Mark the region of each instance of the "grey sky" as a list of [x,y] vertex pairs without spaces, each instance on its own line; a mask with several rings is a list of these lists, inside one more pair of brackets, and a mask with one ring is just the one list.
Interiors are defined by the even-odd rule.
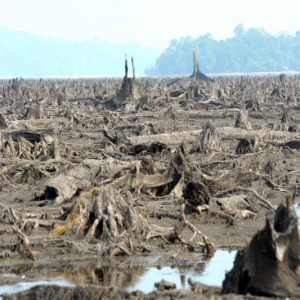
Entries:
[[300,29],[300,0],[158,0],[0,0],[0,24],[7,26],[13,30],[22,30],[48,37],[50,36],[70,40],[83,40],[96,38],[116,43],[121,43],[131,41],[138,42],[142,45],[163,49],[169,45],[170,40],[184,36],[197,37],[209,32],[217,39],[223,39],[232,36],[234,27],[240,23],[244,23],[245,29],[252,27],[257,28],[263,28],[269,33],[274,34],[279,31],[285,31],[291,34]]

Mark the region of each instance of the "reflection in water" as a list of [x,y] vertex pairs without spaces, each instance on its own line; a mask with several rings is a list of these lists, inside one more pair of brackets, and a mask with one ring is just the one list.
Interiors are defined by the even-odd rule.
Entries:
[[69,262],[59,261],[55,263],[41,263],[35,262],[27,264],[21,265],[2,266],[0,269],[2,274],[16,274],[24,281],[40,280],[50,278],[63,278],[70,282],[82,285],[89,284],[100,285],[100,286],[125,288],[129,285],[135,284],[139,278],[146,270],[144,266],[140,265],[136,265],[132,266],[127,263],[121,263],[115,266],[107,265],[100,261],[89,261],[87,262],[83,261]]
[[213,258],[206,266],[204,271],[200,276],[199,281],[202,283],[209,285],[221,286],[223,281],[225,278],[225,272],[229,272],[232,269],[237,251],[230,251],[232,252],[221,250],[217,250]]
[[[157,264],[160,256],[136,257],[118,261],[97,261],[93,260],[87,261],[52,261],[34,262],[23,264],[0,265],[0,295],[7,292],[14,293],[25,290],[40,284],[52,284],[72,286],[78,284],[82,285],[89,284],[110,287],[118,287],[129,291],[140,290],[146,293],[150,292],[154,290],[154,284],[164,279],[176,284],[177,288],[188,288],[187,280],[190,278],[208,285],[213,285],[220,286],[225,277],[225,272],[231,270],[236,253],[236,251],[229,252],[222,250],[217,250],[212,258],[208,257],[203,257],[197,262],[188,260],[179,262],[172,267],[167,266],[161,267],[148,267],[153,263]],[[295,204],[296,213],[300,219],[300,204]]]
[[[172,267],[148,267],[152,260],[157,261],[159,257],[155,256],[140,258],[140,262],[137,258],[129,258],[118,263],[109,261],[78,261],[74,262],[59,261],[37,262],[21,265],[0,265],[1,274],[16,274],[17,276],[14,281],[15,285],[6,285],[6,293],[9,286],[10,292],[14,292],[21,284],[22,291],[26,285],[30,288],[35,281],[45,280],[54,278],[59,281],[83,285],[88,284],[110,287],[116,287],[132,291],[138,289],[146,293],[151,292],[154,288],[154,284],[163,279],[176,283],[177,288],[188,288],[187,280],[191,277],[193,280],[202,282],[211,285],[220,285],[225,276],[225,270],[229,271],[232,266],[236,251],[231,252],[218,250],[212,258],[204,258],[198,262],[190,261],[184,261]],[[2,280],[2,285],[6,282]]]
[[207,264],[204,262],[193,265],[189,265],[189,268],[178,266],[174,268],[169,267],[157,268],[150,268],[145,274],[141,276],[138,282],[134,285],[129,286],[128,291],[140,290],[146,293],[148,293],[154,290],[154,284],[164,279],[168,281],[172,282],[176,284],[177,288],[188,288],[187,279],[191,278],[195,281],[210,285],[221,286],[223,281],[225,277],[225,272],[231,270],[233,266],[234,259],[237,251],[230,252],[221,250],[217,250],[214,256]]

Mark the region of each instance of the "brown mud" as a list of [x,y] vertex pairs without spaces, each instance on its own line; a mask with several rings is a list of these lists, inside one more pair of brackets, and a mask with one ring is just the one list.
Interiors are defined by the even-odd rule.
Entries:
[[[286,196],[294,193],[297,202],[298,192],[300,119],[298,115],[300,98],[299,77],[286,77],[283,82],[280,78],[247,77],[217,78],[213,81],[197,81],[193,79],[172,80],[167,78],[129,78],[127,71],[124,79],[32,80],[17,79],[0,81],[0,126],[0,242],[1,272],[6,275],[8,266],[12,271],[19,262],[42,262],[46,260],[66,259],[80,262],[96,258],[101,263],[106,260],[162,254],[167,258],[162,265],[168,265],[172,260],[179,264],[183,258],[192,256],[195,264],[203,254],[211,257],[216,249],[243,249],[250,243],[254,235],[264,227],[266,218],[274,216],[275,206],[284,201]],[[97,290],[83,288],[63,287],[61,292],[69,300],[76,294],[101,298],[104,291],[107,299],[116,297],[116,292],[105,288]],[[114,286],[120,289],[119,299],[153,299],[160,295],[123,294],[121,281]],[[205,287],[202,295],[204,300],[212,295],[217,299],[231,299],[230,296],[218,296],[221,290]],[[54,288],[35,288],[35,294],[44,299],[59,291]],[[191,292],[169,291],[169,298],[184,297],[191,300]],[[33,271],[37,278],[40,272],[38,268]],[[79,282],[85,285],[93,282]]]

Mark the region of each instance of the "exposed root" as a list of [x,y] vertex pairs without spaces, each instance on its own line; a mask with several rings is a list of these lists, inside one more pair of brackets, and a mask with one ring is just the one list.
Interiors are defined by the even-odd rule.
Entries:
[[[134,250],[137,241],[143,241],[150,242],[151,239],[157,238],[161,238],[167,243],[173,243],[177,241],[193,248],[200,247],[207,252],[213,251],[214,246],[205,235],[186,219],[184,212],[185,204],[181,204],[181,212],[178,223],[172,228],[165,228],[151,224],[148,220],[143,217],[130,205],[123,198],[116,190],[111,187],[93,188],[90,192],[82,193],[67,216],[65,225],[57,225],[51,233],[52,234],[60,235],[69,230],[78,236],[83,237],[88,241],[95,239],[105,243],[112,242],[116,243],[118,250],[113,251],[119,253],[120,249],[119,242],[125,239],[129,239],[131,244],[130,248]],[[184,239],[181,234],[185,227],[193,233],[193,237],[188,241]],[[203,239],[203,243],[191,244],[196,235],[201,235]],[[127,253],[122,248],[121,252]]]

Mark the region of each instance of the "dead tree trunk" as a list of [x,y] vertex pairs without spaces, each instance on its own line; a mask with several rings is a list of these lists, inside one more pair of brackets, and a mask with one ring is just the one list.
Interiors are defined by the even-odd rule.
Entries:
[[193,51],[193,68],[194,66],[193,74],[189,77],[191,78],[198,81],[208,81],[213,82],[214,80],[208,77],[200,71],[199,64],[198,48],[197,47],[195,51]]
[[131,58],[132,66],[133,76],[132,78],[128,77],[128,65],[127,56],[125,56],[125,75],[122,82],[122,86],[120,91],[119,92],[119,96],[121,99],[122,100],[126,100],[126,98],[130,98],[137,99],[140,97],[139,89],[136,83],[135,76],[135,71],[134,60],[132,56]]
[[[224,140],[242,139],[244,138],[251,139],[255,138],[259,136],[266,138],[264,139],[281,141],[292,140],[300,138],[299,133],[290,132],[284,131],[278,131],[272,130],[268,131],[264,130],[253,130],[251,131],[240,128],[230,127],[220,127],[215,129],[219,134],[221,139]],[[136,144],[140,144],[145,143],[151,141],[161,142],[170,145],[178,145],[183,142],[190,143],[196,143],[199,139],[199,135],[202,133],[203,129],[198,130],[171,133],[157,134],[141,136],[133,136],[128,138],[131,143]]]
[[300,298],[300,278],[297,272],[300,260],[300,253],[298,229],[298,219],[294,210],[292,200],[287,197],[286,205],[282,204],[278,207],[274,220],[267,219],[265,228],[256,234],[248,247],[238,253],[236,257],[233,269],[227,274],[223,284],[222,293],[225,294],[233,293],[238,294],[245,294],[249,293],[254,295],[276,297],[282,298],[289,297]]
[[193,66],[194,68],[192,77],[198,77],[196,76],[200,73],[199,62],[198,49],[197,47],[195,51],[193,51]]

